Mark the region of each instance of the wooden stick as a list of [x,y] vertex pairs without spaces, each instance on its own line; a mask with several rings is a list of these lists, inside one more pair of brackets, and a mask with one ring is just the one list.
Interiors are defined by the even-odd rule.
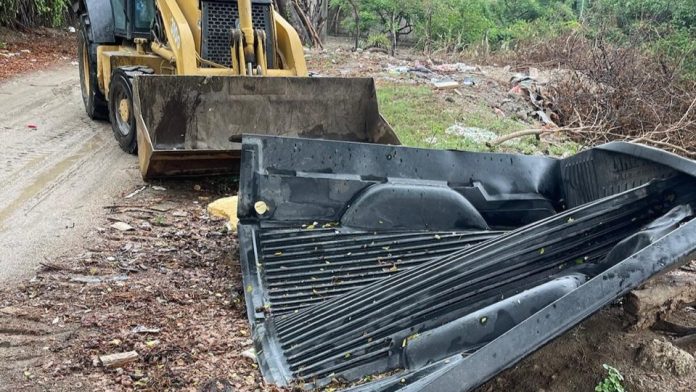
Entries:
[[514,132],[510,134],[500,137],[490,142],[487,142],[486,145],[490,148],[501,144],[507,141],[527,136],[535,135],[539,135],[550,133],[554,133],[563,129],[559,128],[556,128],[551,130],[545,129],[530,129]]

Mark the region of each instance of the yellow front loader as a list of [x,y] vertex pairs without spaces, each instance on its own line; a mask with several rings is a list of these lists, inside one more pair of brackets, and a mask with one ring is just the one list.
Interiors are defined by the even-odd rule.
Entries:
[[272,0],[79,0],[74,4],[81,21],[78,41],[82,95],[89,117],[109,119],[116,139],[125,152],[138,153],[143,178],[185,175],[202,175],[232,172],[239,166],[241,134],[266,134],[390,144],[400,144],[392,129],[379,113],[374,82],[370,79],[309,78],[303,48],[296,30],[274,9]]

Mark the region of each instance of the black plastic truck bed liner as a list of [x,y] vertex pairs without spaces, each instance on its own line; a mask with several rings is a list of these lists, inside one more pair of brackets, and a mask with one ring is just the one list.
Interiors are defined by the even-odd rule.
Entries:
[[355,387],[360,390],[402,390],[456,391],[473,389],[658,272],[689,260],[696,250],[696,163],[658,150],[625,143],[605,145],[562,160],[514,155],[444,151],[312,140],[248,136],[244,140],[240,185],[239,234],[249,319],[252,324],[259,363],[265,378],[273,384],[319,387],[336,380],[350,382],[383,372],[398,372],[395,376]]

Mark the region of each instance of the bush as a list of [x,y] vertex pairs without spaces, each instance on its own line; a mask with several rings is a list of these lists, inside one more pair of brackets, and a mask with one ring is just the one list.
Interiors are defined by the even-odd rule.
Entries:
[[369,34],[364,46],[367,50],[367,48],[378,48],[387,49],[387,50],[391,48],[391,42],[389,38],[386,34],[380,33]]
[[576,140],[584,145],[595,145],[614,140],[623,140],[648,144],[667,149],[692,158],[696,153],[696,83],[684,77],[681,65],[644,50],[642,41],[631,38],[624,44],[611,43],[599,29],[594,36],[582,30],[547,41],[543,45],[533,44],[520,48],[516,57],[526,64],[547,64],[562,69],[550,85],[553,106],[559,119],[558,125],[575,130],[570,133]]

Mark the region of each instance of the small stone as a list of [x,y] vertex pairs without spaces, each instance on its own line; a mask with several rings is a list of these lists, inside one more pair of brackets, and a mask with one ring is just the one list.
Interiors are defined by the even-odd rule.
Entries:
[[119,231],[130,231],[134,230],[134,228],[128,224],[124,222],[117,222],[110,226],[112,228]]

